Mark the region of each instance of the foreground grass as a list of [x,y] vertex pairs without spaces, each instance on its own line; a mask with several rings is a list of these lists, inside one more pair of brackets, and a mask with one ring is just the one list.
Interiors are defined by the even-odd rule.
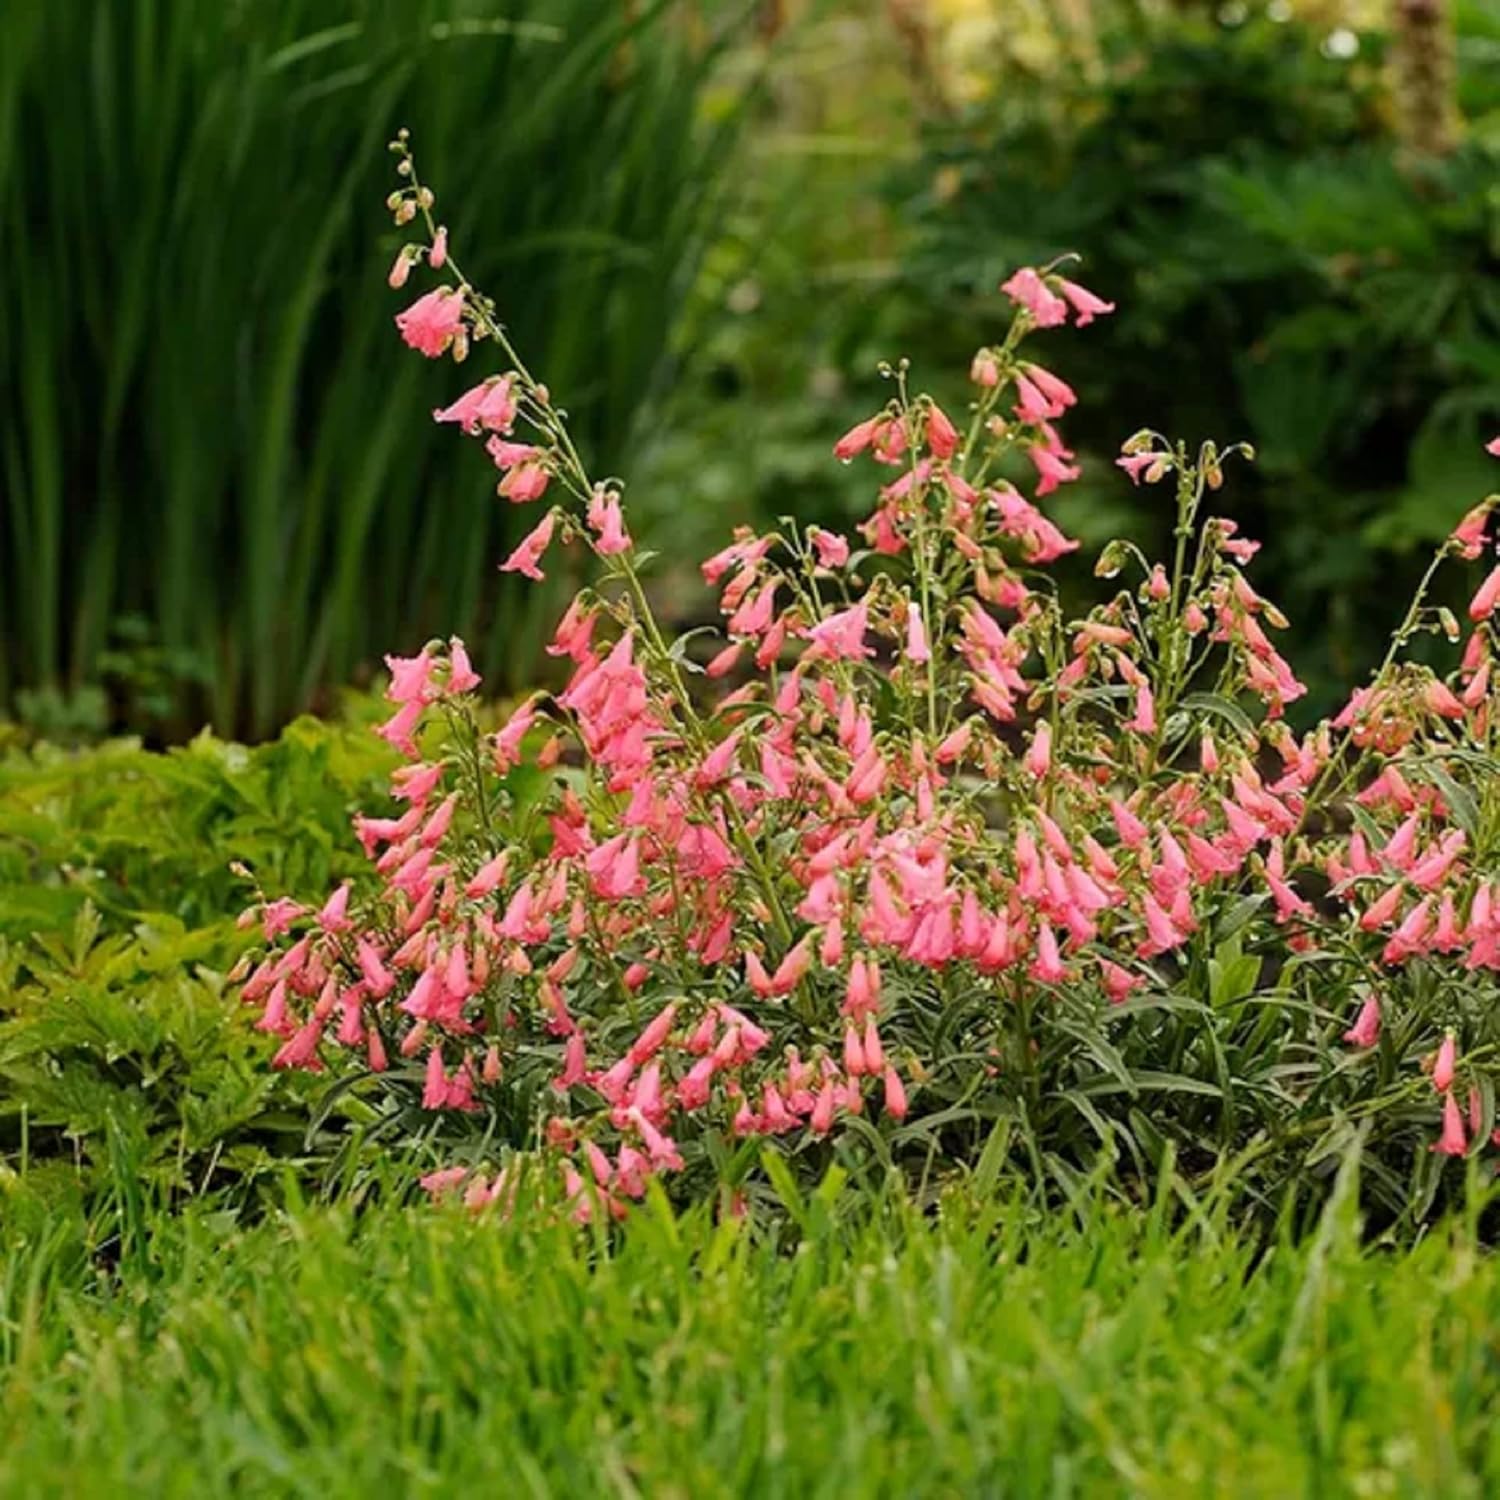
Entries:
[[1352,1216],[1338,1199],[1313,1242],[1260,1254],[1204,1222],[1171,1232],[1160,1217],[1098,1210],[1042,1221],[1020,1206],[921,1217],[894,1207],[859,1226],[840,1220],[833,1193],[802,1206],[795,1248],[770,1230],[647,1205],[612,1247],[530,1212],[509,1224],[419,1208],[299,1208],[246,1232],[206,1213],[162,1220],[106,1279],[56,1230],[12,1247],[1,1283],[0,1490],[7,1494],[308,1495],[494,1493],[499,1485],[526,1495],[892,1494],[1487,1495],[1500,1487],[1500,1280],[1462,1227],[1399,1256],[1359,1250]]

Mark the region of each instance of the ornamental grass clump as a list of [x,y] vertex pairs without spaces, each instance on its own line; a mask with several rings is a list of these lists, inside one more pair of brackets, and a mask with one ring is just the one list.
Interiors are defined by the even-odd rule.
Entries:
[[[1118,585],[1108,601],[1071,618],[1046,568],[1075,547],[1038,503],[1080,472],[1059,427],[1076,398],[1035,346],[1115,310],[1055,267],[1021,269],[1002,286],[1014,310],[1005,336],[973,357],[971,409],[955,418],[890,367],[887,403],[834,444],[836,459],[870,465],[876,500],[856,532],[740,530],[701,570],[719,594],[723,638],[667,640],[652,611],[618,481],[587,472],[559,407],[511,346],[496,309],[458,270],[404,136],[392,144],[402,181],[389,203],[398,223],[424,229],[391,269],[393,287],[425,271],[436,279],[395,321],[405,342],[428,357],[483,362],[484,378],[434,413],[497,468],[502,500],[535,508],[536,525],[501,567],[537,579],[557,547],[586,548],[596,566],[552,635],[567,685],[526,699],[494,733],[480,730],[479,678],[458,639],[389,661],[392,716],[378,731],[403,754],[388,809],[355,820],[373,879],[337,889],[320,911],[264,896],[250,912],[267,944],[239,976],[283,1067],[315,1068],[434,1125],[453,1162],[426,1180],[479,1206],[505,1197],[519,1155],[551,1158],[576,1216],[621,1215],[657,1176],[738,1205],[770,1138],[813,1171],[830,1156],[933,1177],[1008,1161],[1063,1193],[1102,1161],[1117,1192],[1135,1195],[1170,1156],[1179,1171],[1231,1182],[1248,1208],[1312,1197],[1356,1135],[1366,1144],[1368,1194],[1389,1219],[1420,1217],[1441,1189],[1444,1160],[1488,1151],[1493,1129],[1500,882],[1491,664],[1500,567],[1479,588],[1456,669],[1440,673],[1407,651],[1420,636],[1459,641],[1460,623],[1417,595],[1379,671],[1338,717],[1299,735],[1283,716],[1304,689],[1274,643],[1285,620],[1249,579],[1257,545],[1208,504],[1247,449],[1136,433],[1117,463],[1176,509],[1173,556],[1154,563],[1127,541],[1105,547],[1095,572]],[[1433,564],[1488,552],[1489,499],[1464,518]]]

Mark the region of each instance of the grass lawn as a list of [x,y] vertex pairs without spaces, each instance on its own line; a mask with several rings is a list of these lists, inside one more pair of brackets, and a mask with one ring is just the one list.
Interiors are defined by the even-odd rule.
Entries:
[[0,1490],[9,1495],[346,1495],[494,1493],[537,1495],[1485,1495],[1500,1492],[1500,1284],[1470,1225],[1452,1225],[1405,1255],[1360,1249],[1344,1193],[1311,1241],[1258,1254],[1202,1214],[1171,1231],[1163,1215],[1090,1207],[1044,1220],[1023,1206],[951,1206],[926,1219],[898,1206],[856,1225],[834,1189],[796,1204],[796,1235],[646,1205],[612,1244],[524,1208],[514,1222],[471,1221],[460,1208],[300,1206],[246,1231],[203,1211],[139,1224],[111,1273],[101,1272],[60,1222],[13,1245],[0,1282]]

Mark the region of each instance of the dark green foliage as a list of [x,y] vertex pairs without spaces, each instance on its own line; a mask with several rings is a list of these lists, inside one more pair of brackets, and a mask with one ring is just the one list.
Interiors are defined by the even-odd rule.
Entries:
[[[0,17],[0,407],[0,525],[0,704],[21,688],[73,688],[112,676],[110,721],[180,733],[204,722],[261,735],[393,649],[414,650],[431,633],[464,632],[490,675],[526,678],[548,605],[494,574],[518,517],[494,499],[482,458],[422,418],[488,369],[430,364],[399,346],[390,318],[414,293],[390,293],[383,274],[402,240],[380,208],[390,183],[385,143],[401,124],[416,131],[462,260],[492,294],[537,369],[575,408],[578,433],[603,470],[626,467],[640,414],[664,376],[674,318],[723,189],[740,99],[726,93],[703,120],[719,39],[665,0],[633,7],[599,0],[277,0],[273,3],[15,0]],[[150,658],[121,675],[116,621],[136,615],[151,623]],[[737,35],[743,6],[713,8],[727,35]],[[166,684],[175,700],[168,715],[148,700]]]
[[79,1194],[106,1227],[118,1199],[113,1163],[123,1155],[142,1190],[166,1202],[202,1192],[236,1201],[306,1152],[317,1080],[271,1073],[270,1045],[232,998],[225,976],[246,943],[233,918],[253,892],[230,862],[239,859],[269,885],[313,900],[362,863],[348,827],[354,809],[378,804],[391,752],[360,723],[332,727],[301,719],[277,741],[253,750],[204,737],[165,756],[122,743],[83,752],[13,750],[0,761],[0,1156],[50,1181],[64,1197]]

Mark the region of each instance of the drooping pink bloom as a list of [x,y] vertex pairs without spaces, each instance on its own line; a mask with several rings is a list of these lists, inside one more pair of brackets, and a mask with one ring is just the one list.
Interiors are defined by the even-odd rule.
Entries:
[[1109,804],[1110,812],[1121,841],[1128,848],[1136,848],[1145,842],[1149,835],[1149,829],[1131,810],[1126,804],[1117,798],[1111,798]]
[[447,287],[440,287],[428,293],[394,318],[405,342],[429,358],[438,358],[447,351],[463,324],[464,300],[463,294]]
[[326,933],[335,933],[348,931],[352,925],[346,914],[350,896],[350,883],[345,881],[330,896],[320,911],[318,917],[319,924]]
[[303,913],[304,907],[292,898],[282,897],[266,903],[260,912],[263,934],[269,943],[289,929],[293,921]]
[[386,667],[391,674],[391,681],[384,695],[391,701],[400,704],[413,702],[424,703],[432,700],[435,695],[432,686],[432,673],[435,663],[430,651],[424,650],[415,657],[403,658],[388,654],[384,659]]
[[1039,423],[1061,414],[1024,372],[1018,372],[1016,379],[1017,393],[1019,398],[1015,406],[1016,415],[1025,423]]
[[448,669],[447,676],[438,692],[450,695],[471,692],[480,685],[481,679],[473,667],[464,643],[460,638],[454,636],[449,639]]
[[954,425],[940,407],[933,403],[928,408],[926,427],[926,436],[929,449],[937,459],[945,461],[953,457],[959,445],[959,435]]
[[435,233],[432,244],[428,253],[428,263],[433,270],[440,269],[446,264],[448,236],[446,226],[440,226]]
[[1477,622],[1489,618],[1500,599],[1500,566],[1496,566],[1487,577],[1473,597],[1469,605],[1468,612],[1471,619]]
[[868,622],[868,607],[862,600],[859,604],[827,616],[805,632],[813,644],[805,655],[809,658],[834,660],[845,659],[866,659],[875,653],[864,641]]
[[903,1121],[908,1112],[908,1102],[906,1092],[902,1081],[894,1066],[886,1066],[883,1078],[883,1100],[885,1112],[898,1122]]
[[1454,1079],[1457,1056],[1455,1039],[1452,1032],[1446,1032],[1438,1051],[1432,1073],[1432,1081],[1435,1089],[1441,1094],[1450,1090]]
[[783,957],[771,979],[771,993],[778,995],[790,994],[812,966],[814,933],[807,933]]
[[848,562],[850,555],[850,543],[842,536],[817,527],[811,527],[808,534],[817,554],[818,562],[821,567],[832,569],[843,567]]
[[677,1008],[675,1002],[669,1002],[647,1025],[629,1049],[627,1055],[635,1066],[642,1066],[655,1056],[667,1040],[675,1023]]
[[718,680],[733,670],[743,652],[743,644],[736,642],[732,642],[714,655],[705,668],[705,674],[711,679]]
[[1158,463],[1160,457],[1156,453],[1148,452],[1147,453],[1123,455],[1115,460],[1116,465],[1124,470],[1135,485],[1140,483],[1143,473]]
[[865,1055],[859,1032],[851,1022],[845,1029],[843,1045],[843,1059],[845,1072],[854,1077],[862,1076],[866,1071]]
[[1411,869],[1414,863],[1416,842],[1421,822],[1421,812],[1414,812],[1406,818],[1382,850],[1383,859],[1394,869],[1405,872]]
[[1175,926],[1172,919],[1152,895],[1147,893],[1143,900],[1143,914],[1147,929],[1147,938],[1138,947],[1137,951],[1144,957],[1153,957],[1181,946],[1186,940],[1186,935]]
[[825,1078],[809,1119],[810,1128],[818,1135],[825,1135],[831,1130],[834,1120],[836,1098],[832,1078]]
[[1403,887],[1398,883],[1390,887],[1366,909],[1359,919],[1359,927],[1366,932],[1375,932],[1393,920],[1400,906],[1403,894]]
[[1052,726],[1048,719],[1040,719],[1037,724],[1032,742],[1026,754],[1024,762],[1026,769],[1039,780],[1046,777],[1050,768],[1052,751]]
[[1036,939],[1036,952],[1029,973],[1041,983],[1061,983],[1067,979],[1068,971],[1061,958],[1055,934],[1050,924],[1044,921],[1038,927]]
[[555,524],[555,512],[549,511],[500,566],[501,571],[516,572],[534,580],[542,580],[545,576],[539,565],[540,561],[551,541]]
[[448,407],[433,411],[434,421],[456,423],[465,433],[474,434],[482,430],[500,433],[508,432],[513,424],[517,409],[511,376],[489,378],[467,391]]
[[1063,415],[1066,409],[1076,404],[1076,395],[1070,385],[1044,368],[1034,363],[1027,363],[1024,367],[1024,372],[1047,404],[1046,416],[1055,418]]
[[1424,896],[1407,914],[1398,926],[1382,952],[1382,960],[1389,964],[1397,964],[1417,953],[1425,951],[1431,926],[1431,896]]
[[419,1177],[419,1186],[432,1197],[437,1198],[454,1191],[469,1176],[469,1168],[460,1165],[436,1170]]
[[1378,1043],[1381,1026],[1381,1007],[1377,997],[1371,996],[1363,1002],[1353,1025],[1342,1034],[1344,1040],[1359,1048],[1372,1048]]
[[1065,278],[1058,278],[1063,295],[1074,308],[1076,325],[1082,327],[1093,321],[1096,316],[1106,315],[1115,311],[1115,304],[1101,299],[1085,288]]
[[618,493],[597,488],[589,504],[587,519],[590,526],[596,533],[596,550],[602,555],[614,555],[628,551],[633,543],[625,527]]
[[1154,699],[1149,683],[1143,679],[1137,684],[1134,715],[1126,722],[1125,728],[1135,732],[1148,735],[1155,734],[1157,726]]
[[1055,327],[1065,323],[1068,312],[1068,304],[1049,288],[1034,268],[1026,267],[1017,270],[999,289],[1021,306],[1025,307],[1039,328]]
[[1480,556],[1484,544],[1488,518],[1491,507],[1486,501],[1468,511],[1453,532],[1450,539],[1457,545],[1460,555],[1471,562]]
[[424,707],[422,702],[415,699],[402,704],[392,718],[377,727],[375,732],[408,758],[415,759],[419,752],[413,735],[421,720]]
[[448,1083],[440,1047],[434,1045],[429,1052],[425,1072],[422,1107],[429,1110],[443,1108],[446,1103],[448,1095]]
[[1133,991],[1145,984],[1144,976],[1133,974],[1122,966],[1110,960],[1102,959],[1100,963],[1106,995],[1112,1004],[1123,1004]]
[[701,788],[713,787],[725,780],[733,769],[739,748],[740,732],[734,731],[710,751],[701,764],[695,777],[695,784]]
[[1038,472],[1039,480],[1036,492],[1040,498],[1055,490],[1062,484],[1076,480],[1082,472],[1078,466],[1067,463],[1064,454],[1039,444],[1032,444],[1027,451]]
[[885,412],[857,424],[847,432],[835,443],[833,451],[835,456],[843,462],[848,462],[871,446],[877,429],[882,423],[889,420]]
[[497,486],[497,494],[514,504],[528,503],[541,499],[550,484],[551,472],[546,463],[540,459],[528,459],[509,469]]
[[1433,1152],[1450,1156],[1463,1156],[1467,1150],[1467,1141],[1461,1111],[1451,1090],[1444,1095],[1442,1129],[1439,1140],[1430,1147]]
[[907,630],[905,652],[908,659],[914,663],[920,664],[930,662],[931,656],[920,606],[913,600],[908,606],[907,615]]
[[285,1042],[272,1059],[272,1066],[278,1068],[297,1068],[313,1071],[322,1071],[318,1058],[318,1050],[323,1030],[323,1022],[315,1017],[297,1030],[290,1039]]

